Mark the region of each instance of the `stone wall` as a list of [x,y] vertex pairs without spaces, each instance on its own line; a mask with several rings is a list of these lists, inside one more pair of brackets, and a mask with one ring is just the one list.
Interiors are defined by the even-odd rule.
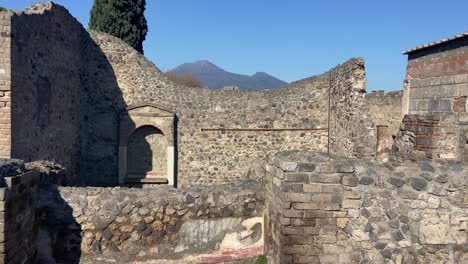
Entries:
[[0,158],[9,158],[11,154],[11,109],[11,68],[10,52],[11,44],[11,36],[10,32],[11,28],[11,13],[5,12],[0,12],[0,52],[2,55],[0,58]]
[[374,92],[366,94],[366,101],[369,107],[369,113],[372,120],[378,127],[377,131],[378,145],[378,153],[389,151],[393,144],[393,138],[398,134],[402,120],[401,116],[402,100],[403,91],[395,91],[386,93],[382,91]]
[[40,159],[55,160],[67,167],[70,174],[69,181],[75,181],[78,173],[80,150],[80,124],[81,118],[80,92],[82,88],[80,84],[80,70],[82,66],[80,50],[83,34],[81,25],[63,9],[50,10],[52,5],[50,3],[26,9],[25,13],[16,13],[11,16],[11,65],[12,69],[11,80],[11,127],[12,131],[11,156],[31,161]]
[[34,213],[34,194],[40,175],[38,172],[24,172],[17,167],[24,169],[24,164],[13,161],[0,161],[0,175],[2,183],[0,189],[0,263],[31,263],[35,252],[35,247],[34,242],[35,238]]
[[330,137],[330,153],[351,157],[358,157],[366,159],[370,159],[375,156],[376,138],[376,128],[369,115],[369,110],[365,100],[366,79],[363,59],[353,59],[331,70],[328,77],[331,84],[330,96],[330,119],[329,123]]
[[[82,184],[86,182],[86,177],[94,178],[96,171],[103,170],[102,177],[94,184],[105,184],[117,180],[118,163],[115,158],[99,155],[99,150],[106,149],[107,153],[118,154],[118,132],[106,124],[110,122],[118,123],[118,110],[126,107],[121,99],[112,68],[103,54],[80,23],[64,8],[51,2],[37,4],[28,8],[24,12],[2,11],[2,45],[7,51],[2,53],[1,59],[4,63],[0,94],[0,133],[2,137],[0,144],[1,157],[14,157],[31,161],[39,159],[55,160],[67,167],[66,184]],[[85,172],[93,171],[92,177]]]
[[406,75],[407,86],[405,90],[408,102],[403,110],[403,114],[467,113],[465,108],[464,110],[465,101],[468,94],[468,70],[465,65],[468,58],[468,35],[458,39],[431,47],[415,51],[408,54],[407,77]]
[[[300,149],[311,151],[326,151],[328,147],[328,101],[331,82],[332,123],[331,131],[333,152],[345,155],[368,157],[372,154],[363,142],[375,144],[375,131],[365,111],[363,96],[365,80],[363,59],[353,59],[333,69],[332,83],[328,73],[299,81],[273,91],[259,91],[247,92],[232,90],[213,90],[178,86],[170,81],[147,59],[122,41],[106,34],[92,31],[88,33],[64,8],[52,3],[41,3],[28,8],[25,12],[13,14],[11,19],[13,36],[11,56],[4,54],[5,60],[11,58],[13,70],[11,88],[13,92],[11,107],[13,138],[9,147],[6,139],[5,151],[12,148],[12,156],[28,160],[43,159],[56,160],[68,168],[68,183],[101,186],[118,185],[119,149],[119,115],[127,109],[136,106],[152,105],[176,114],[176,158],[177,182],[179,186],[219,184],[238,180],[244,176],[252,159],[265,157],[277,151]],[[10,130],[5,123],[5,129],[0,132],[8,134]],[[4,35],[8,36],[9,28],[5,27]],[[8,98],[9,94],[2,91],[3,97]],[[8,123],[8,115],[1,119]]]
[[465,105],[468,94],[468,74],[457,75],[419,79],[413,78],[409,79],[410,83],[409,100],[409,114],[415,114],[456,113],[454,114],[462,113],[466,114],[467,112]]
[[[328,104],[330,77],[328,73],[302,80],[276,90],[247,92],[242,91],[214,90],[176,86],[164,77],[156,67],[135,51],[130,51],[126,44],[120,40],[101,33],[91,32],[92,36],[107,56],[114,69],[123,97],[128,105],[136,105],[144,103],[156,105],[176,113],[178,120],[177,126],[178,174],[178,181],[181,186],[210,184],[236,180],[243,176],[252,159],[261,158],[278,151],[296,149],[326,151],[328,146]],[[353,140],[352,131],[363,137],[375,137],[371,123],[365,120],[369,117],[359,108],[364,108],[365,102],[361,93],[365,88],[364,62],[360,59],[353,59],[334,68],[332,99],[335,112],[334,117],[340,125],[332,127],[336,139],[346,135],[347,144],[342,146],[337,141],[335,152],[347,155],[357,155],[368,156],[367,150],[360,149],[354,142],[363,142],[361,136]],[[137,72],[141,77],[135,78]],[[353,99],[347,100],[347,95]]]
[[467,238],[468,222],[468,184],[467,169],[459,164],[427,162],[397,164],[393,163],[377,164],[360,160],[341,158],[318,153],[293,152],[281,153],[273,157],[266,163],[264,172],[267,183],[267,215],[265,224],[266,234],[265,246],[272,263],[463,263],[468,260]]
[[467,155],[466,136],[462,131],[467,130],[466,126],[459,125],[455,116],[451,115],[444,116],[436,115],[405,115],[403,122],[393,148],[396,156],[405,159],[433,159],[440,160],[463,161]]
[[408,109],[404,109],[403,114],[425,114],[448,113],[466,113],[465,105],[466,97],[468,94],[468,70],[465,64],[468,59],[468,36],[464,37],[431,47],[412,52],[408,54],[407,79],[408,84],[404,92],[408,94]]
[[[60,178],[62,177],[61,168],[49,162],[41,162],[25,163],[20,160],[0,160],[0,263],[34,263],[36,252],[37,217],[35,209],[36,199],[36,195],[39,184],[43,184],[58,183]],[[47,177],[44,176],[47,170]]]
[[123,188],[99,188],[93,187],[83,188],[48,186],[41,189],[38,195],[37,210],[41,215],[38,225],[39,231],[39,254],[41,263],[47,263],[54,258],[56,262],[69,263],[79,260],[83,262],[102,261],[117,263],[126,263],[137,261],[183,259],[192,263],[214,263],[258,256],[263,253],[263,220],[264,194],[261,183],[243,181],[235,184],[200,188],[175,190]]
[[408,61],[405,92],[402,110],[404,114],[410,114],[405,119],[405,124],[396,143],[396,147],[400,148],[406,144],[405,140],[411,137],[416,136],[414,144],[417,148],[416,151],[424,151],[423,155],[435,158],[465,161],[468,148],[466,144],[465,127],[468,120],[467,106],[468,86],[468,71],[465,64],[468,59],[468,36],[427,48],[414,51],[408,54]]

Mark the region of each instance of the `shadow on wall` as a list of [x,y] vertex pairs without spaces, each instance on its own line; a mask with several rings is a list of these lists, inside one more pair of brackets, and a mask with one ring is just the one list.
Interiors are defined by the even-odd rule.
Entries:
[[68,263],[72,264],[80,262],[81,254],[82,228],[76,221],[73,215],[73,210],[62,197],[56,185],[44,185],[39,188],[37,196],[36,215],[36,221],[37,235],[36,244],[37,254],[36,263],[42,263],[46,264],[57,263]]
[[161,150],[165,150],[166,148],[158,145],[165,141],[163,133],[158,129],[152,126],[144,126],[135,130],[131,135],[128,141],[128,154],[127,165],[128,177],[137,180],[143,179],[148,175],[152,173],[164,172],[165,166],[168,162],[164,159],[159,158],[162,157],[166,157],[165,153],[157,153],[165,155],[156,155],[153,158],[153,151],[149,142],[150,141],[156,145]]
[[82,123],[87,127],[82,129],[82,147],[81,160],[82,164],[80,173],[87,186],[118,186],[119,148],[119,113],[127,108],[121,90],[118,85],[114,71],[108,59],[88,33],[85,30],[86,36],[84,40],[84,55],[85,59],[84,66],[85,70],[84,85],[85,92],[83,97],[85,112]]
[[28,161],[39,160],[54,160],[67,168],[67,174],[64,185],[110,186],[118,184],[118,113],[127,108],[109,60],[84,28],[64,8],[52,3],[41,3],[19,15],[13,15],[11,21],[11,60],[12,76],[11,83],[12,97],[11,101],[12,157]]

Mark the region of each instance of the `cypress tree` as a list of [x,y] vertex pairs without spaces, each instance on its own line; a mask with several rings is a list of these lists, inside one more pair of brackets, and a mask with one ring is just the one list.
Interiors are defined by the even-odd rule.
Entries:
[[143,41],[144,41],[148,30],[146,18],[144,17],[144,13],[146,4],[146,0],[94,0],[94,4],[91,13],[89,24],[90,29],[105,32],[121,39],[141,53],[143,53]]

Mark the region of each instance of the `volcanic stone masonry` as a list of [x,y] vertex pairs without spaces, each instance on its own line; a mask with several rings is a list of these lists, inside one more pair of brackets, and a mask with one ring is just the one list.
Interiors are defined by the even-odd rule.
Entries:
[[313,152],[287,151],[272,156],[250,168],[250,173],[263,181],[242,181],[235,184],[184,189],[154,189],[83,187],[61,187],[57,185],[65,174],[61,167],[47,162],[23,163],[17,160],[0,163],[1,178],[4,185],[0,189],[3,198],[0,217],[0,241],[2,263],[24,263],[30,261],[72,263],[94,263],[99,262],[132,263],[184,263],[217,263],[255,257],[265,252],[272,264],[306,263],[463,263],[468,260],[468,169],[458,163],[439,163],[427,161],[411,163],[376,163]]
[[[321,75],[295,82],[276,90],[248,92],[233,90],[213,90],[178,86],[170,81],[148,60],[121,40],[100,32],[88,31],[61,6],[50,2],[37,4],[27,8],[24,12],[10,11],[1,12],[0,52],[0,157],[33,160],[54,160],[67,168],[64,182],[68,185],[107,186],[127,185],[152,186],[156,183],[181,187],[229,183],[242,180],[251,161],[282,150],[299,149],[310,151],[326,151],[347,156],[357,156],[369,159],[375,155],[376,129],[370,117],[365,100],[365,72],[363,59],[352,59]],[[129,116],[131,121],[124,124],[130,134],[128,138],[119,131],[123,118]],[[139,121],[132,117],[132,111],[143,117]],[[164,127],[158,127],[164,118]],[[134,153],[139,153],[141,157],[135,158]]]
[[400,164],[394,163],[375,164],[366,161],[329,156],[325,154],[290,151],[277,154],[272,157],[256,170],[266,178],[266,195],[265,246],[268,255],[272,257],[273,263],[413,263],[464,263],[468,261],[468,185],[467,168],[457,163],[443,163],[425,162]]

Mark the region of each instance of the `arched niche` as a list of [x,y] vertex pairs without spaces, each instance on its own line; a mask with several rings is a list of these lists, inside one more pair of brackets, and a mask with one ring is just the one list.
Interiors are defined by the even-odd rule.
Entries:
[[174,129],[175,115],[168,111],[152,105],[141,105],[128,108],[120,114],[119,149],[119,182],[121,185],[130,184],[166,184],[174,186],[175,182],[175,172]]

